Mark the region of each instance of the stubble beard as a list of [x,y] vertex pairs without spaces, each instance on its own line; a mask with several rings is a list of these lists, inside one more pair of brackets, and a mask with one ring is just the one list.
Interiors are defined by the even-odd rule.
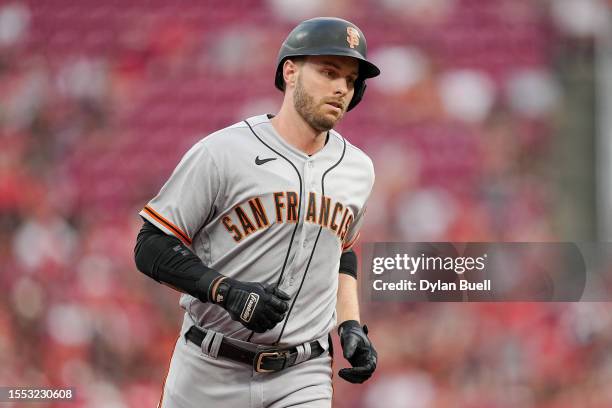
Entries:
[[320,112],[320,105],[317,105],[313,97],[309,94],[307,92],[303,85],[300,74],[298,76],[293,95],[294,106],[299,115],[314,129],[320,132],[325,132],[331,130],[335,125],[343,117],[344,111],[335,119],[332,118]]

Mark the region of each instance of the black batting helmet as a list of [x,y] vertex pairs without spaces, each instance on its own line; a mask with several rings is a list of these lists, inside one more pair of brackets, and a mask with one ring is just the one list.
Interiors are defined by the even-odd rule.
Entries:
[[327,17],[319,17],[304,21],[292,30],[281,46],[277,59],[277,66],[275,78],[275,86],[280,90],[284,90],[285,86],[282,69],[283,63],[287,58],[300,56],[321,55],[346,56],[356,58],[359,63],[359,76],[355,83],[354,94],[347,111],[355,107],[361,100],[366,88],[365,79],[380,75],[380,71],[375,65],[366,59],[367,46],[365,37],[360,29],[351,22],[339,18]]

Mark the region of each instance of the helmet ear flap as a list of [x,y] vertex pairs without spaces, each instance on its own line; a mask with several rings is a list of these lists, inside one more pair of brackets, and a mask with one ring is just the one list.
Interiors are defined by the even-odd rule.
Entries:
[[282,67],[284,60],[278,64],[275,77],[275,85],[279,90],[283,91],[285,90],[285,86],[282,68]]
[[355,83],[354,89],[354,93],[350,103],[349,104],[347,110],[347,112],[354,108],[361,100],[363,98],[367,85],[366,87],[365,79],[361,78],[363,79],[358,79]]

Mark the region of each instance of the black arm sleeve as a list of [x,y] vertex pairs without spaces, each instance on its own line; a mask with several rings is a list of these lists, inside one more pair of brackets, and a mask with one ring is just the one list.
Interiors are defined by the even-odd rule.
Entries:
[[222,275],[204,265],[199,258],[186,247],[178,238],[166,234],[151,223],[146,219],[137,237],[137,241],[134,251],[136,265],[139,270],[156,281],[165,283],[181,291],[189,294],[204,302],[208,302],[210,289],[214,281]]
[[354,251],[351,248],[349,251],[343,252],[340,259],[340,263],[339,272],[352,276],[357,280],[357,272],[358,262],[357,257]]

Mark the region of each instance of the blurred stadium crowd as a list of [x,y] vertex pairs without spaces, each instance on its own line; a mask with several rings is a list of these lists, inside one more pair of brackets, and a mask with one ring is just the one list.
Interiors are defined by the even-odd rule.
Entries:
[[[370,58],[382,68],[382,77],[371,81],[364,101],[346,117],[338,130],[372,156],[378,177],[362,239],[368,241],[550,241],[562,239],[555,225],[556,188],[547,175],[561,164],[550,157],[566,95],[557,75],[560,53],[576,44],[589,44],[607,22],[609,3],[593,0],[434,0],[300,1],[296,0],[118,1],[31,0],[0,2],[0,385],[48,385],[77,387],[77,401],[64,406],[128,408],[156,405],[180,323],[177,294],[136,272],[131,255],[140,220],[136,212],[154,195],[188,147],[207,133],[255,114],[276,112],[282,98],[272,85],[277,48],[295,22],[314,15],[336,15],[355,21],[367,35]],[[334,407],[480,408],[511,407],[612,407],[612,316],[606,304],[452,304],[364,304],[363,312],[381,359],[374,379],[359,387],[335,379]]]

